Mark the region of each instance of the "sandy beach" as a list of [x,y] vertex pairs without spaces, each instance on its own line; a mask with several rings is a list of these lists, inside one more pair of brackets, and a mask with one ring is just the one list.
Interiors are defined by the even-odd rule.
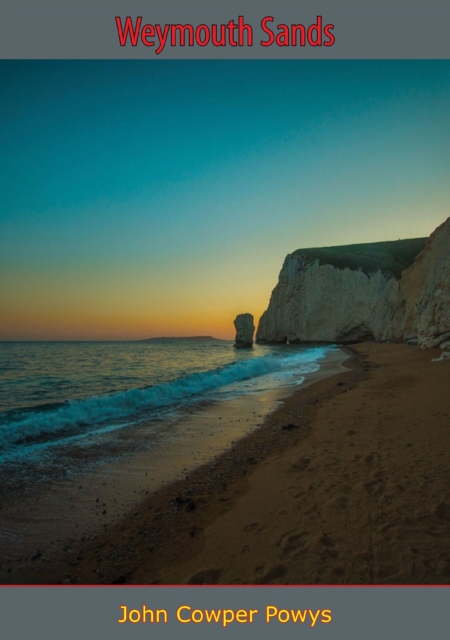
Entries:
[[232,445],[224,454],[181,479],[148,496],[143,495],[130,513],[93,537],[75,538],[56,551],[51,562],[40,552],[16,562],[1,561],[1,583],[132,584],[441,584],[450,583],[450,394],[450,361],[432,362],[441,352],[402,344],[381,344],[370,342],[350,347],[351,358],[344,363],[348,370],[303,386],[270,415],[261,427]]

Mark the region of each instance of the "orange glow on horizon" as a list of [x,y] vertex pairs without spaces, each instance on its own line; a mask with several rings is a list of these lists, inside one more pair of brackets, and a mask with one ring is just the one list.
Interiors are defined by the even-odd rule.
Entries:
[[34,310],[5,311],[2,314],[0,339],[5,340],[136,340],[157,337],[185,337],[206,335],[221,339],[234,339],[235,333],[233,322],[236,315],[242,312],[253,311],[256,326],[263,310],[250,310],[243,307],[231,315],[228,310],[216,310],[209,314],[194,312],[169,316],[158,315],[150,316],[134,316],[129,313],[103,314],[98,309],[93,312],[81,310],[76,314],[60,312],[55,314],[49,310],[38,313]]

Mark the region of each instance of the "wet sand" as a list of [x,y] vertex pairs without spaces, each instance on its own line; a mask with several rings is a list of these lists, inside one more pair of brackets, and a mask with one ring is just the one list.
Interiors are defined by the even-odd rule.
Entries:
[[441,352],[404,345],[366,343],[352,347],[353,358],[344,364],[351,369],[302,387],[268,416],[261,427],[233,444],[223,455],[151,495],[141,495],[135,507],[105,529],[83,539],[74,537],[55,553],[51,562],[38,552],[17,562],[3,562],[0,577],[2,583],[155,584],[449,584],[450,572],[450,361],[430,362]]

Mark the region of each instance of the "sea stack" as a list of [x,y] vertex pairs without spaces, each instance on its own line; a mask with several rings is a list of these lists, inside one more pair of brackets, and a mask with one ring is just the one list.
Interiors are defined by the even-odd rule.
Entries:
[[247,313],[237,315],[234,321],[234,325],[236,329],[236,335],[234,347],[239,348],[251,348],[253,345],[253,337],[255,329],[253,315]]

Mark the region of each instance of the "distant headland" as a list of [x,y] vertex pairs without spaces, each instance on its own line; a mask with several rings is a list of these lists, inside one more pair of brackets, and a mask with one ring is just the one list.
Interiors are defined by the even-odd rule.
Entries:
[[223,341],[223,340],[209,336],[195,336],[183,337],[185,336],[177,337],[168,336],[166,337],[157,337],[145,339],[138,340],[135,342],[162,342],[183,341]]

